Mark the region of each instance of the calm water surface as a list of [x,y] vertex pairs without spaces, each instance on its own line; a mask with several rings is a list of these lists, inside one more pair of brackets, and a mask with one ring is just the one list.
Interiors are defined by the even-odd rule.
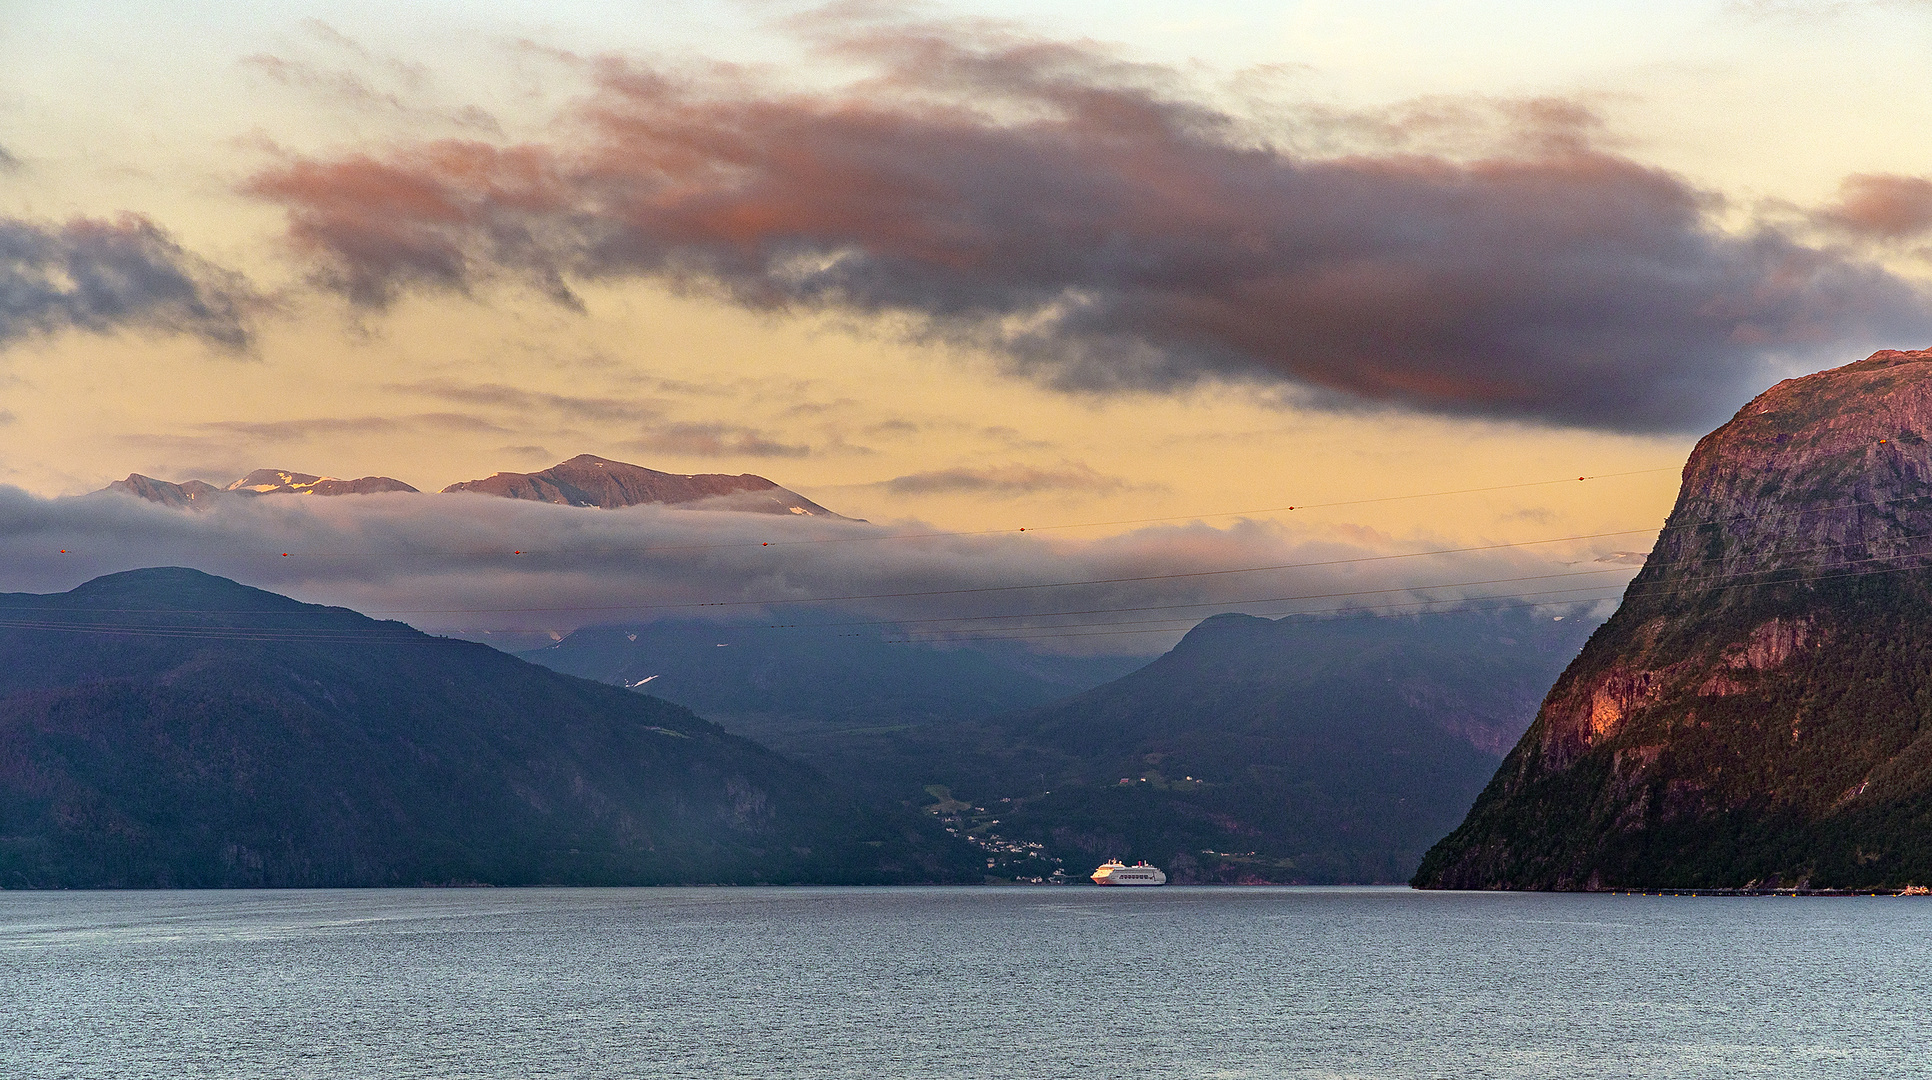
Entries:
[[1102,889],[1074,888],[545,890],[133,893],[0,893],[0,1077],[115,1077],[1558,1077],[1927,1075],[1932,1035],[1932,899],[1743,899],[1414,893],[1404,889]]

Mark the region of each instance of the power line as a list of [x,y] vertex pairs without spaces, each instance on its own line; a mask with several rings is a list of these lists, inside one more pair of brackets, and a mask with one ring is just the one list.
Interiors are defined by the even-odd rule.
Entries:
[[[369,614],[426,614],[689,610],[718,607],[769,607],[860,600],[923,598],[1200,578],[1364,563],[1508,549],[1651,532],[1644,528],[1601,533],[1371,556],[1242,567],[1023,584],[859,594],[728,601],[704,601],[673,604],[581,605],[494,608],[378,609]],[[1250,603],[1285,602],[1293,597],[1251,599],[1235,599],[1172,605],[1085,609],[1079,612],[973,616],[927,621],[977,621],[1050,617],[1056,614],[1081,614],[1216,607]],[[1830,511],[1924,500],[1932,496],[1921,495],[1829,505],[1793,511],[1799,517]],[[1544,485],[1564,481],[1541,481],[1518,484],[1362,500],[1354,502],[1377,502],[1405,498],[1421,498]],[[1721,523],[1721,518],[1665,526],[1660,533]],[[151,613],[181,609],[91,608],[90,612]],[[1847,541],[1842,543],[1777,553],[1783,555],[1862,544],[1870,541]],[[1455,584],[1366,591],[1359,595],[1429,588],[1459,587]],[[261,614],[265,613],[206,610],[202,614]],[[73,610],[65,607],[14,608],[14,610]],[[1601,476],[1626,475],[1663,470],[1640,470]],[[1320,595],[1358,595],[1352,592]]]
[[[1220,569],[1023,584],[950,589],[726,601],[698,601],[672,604],[576,605],[527,607],[370,609],[368,615],[429,614],[535,613],[577,611],[630,611],[691,610],[710,607],[767,607],[856,600],[916,598],[1183,579],[1364,563],[1499,550],[1648,533],[1654,530],[1641,528],[1542,539],[1347,558]],[[1930,494],[1813,507],[1793,512],[1798,517],[1817,513],[1932,499]],[[1720,523],[1723,518],[1667,525],[1655,531],[1659,534]],[[94,609],[132,612],[169,609]]]
[[[1759,581],[1735,581],[1729,584],[1704,584],[1685,586],[1667,582],[1653,583],[1660,586],[1643,595],[1663,593],[1689,594],[1868,577],[1927,569],[1924,564],[1861,570],[1848,573],[1824,573]],[[989,627],[986,634],[969,640],[1040,640],[1058,637],[1097,636],[1092,634],[1057,634],[1032,632],[1091,626],[1137,625],[1131,622],[1097,622],[1043,627]],[[1428,604],[1462,603],[1469,600],[1506,599],[1533,596],[1600,591],[1610,586],[1591,586],[1575,589],[1538,591],[1474,597],[1445,598],[1439,601],[1422,601]],[[1772,568],[1719,576],[1716,580],[1793,572],[1787,568]],[[1886,556],[1876,556],[1846,564],[1851,565],[1901,558],[1924,559],[1930,553],[1920,552]],[[1161,627],[1143,631],[1123,631],[1119,633],[1167,633],[1191,628],[1192,624]],[[1355,605],[1314,611],[1287,612],[1283,615],[1312,614],[1328,611],[1359,610]],[[937,641],[946,639],[939,632],[924,638],[908,638],[907,641]],[[1579,603],[1612,598],[1605,596],[1596,598],[1578,598],[1564,603]],[[1393,589],[1384,592],[1417,591],[1428,586],[1418,586],[1410,590]],[[1630,589],[1642,586],[1633,584],[1625,586],[1624,598],[1628,598]],[[996,636],[1002,631],[1026,631],[1018,634]],[[1146,620],[1150,623],[1166,623],[1174,620]],[[1433,612],[1418,611],[1414,614],[1428,614]],[[1337,596],[1357,594],[1331,594]]]
[[[1184,520],[1201,520],[1223,517],[1246,517],[1260,514],[1372,504],[1566,484],[1591,480],[1680,471],[1681,465],[1661,468],[1594,474],[1568,478],[1360,499],[1289,505],[1240,511],[1236,511],[1024,527],[1016,531],[1034,532],[1132,524],[1147,524]],[[1015,531],[1006,529],[975,532],[941,532],[880,538],[889,539],[934,536],[988,535]],[[785,543],[810,543],[822,541],[797,541]]]
[[[538,611],[643,610],[729,606],[769,606],[837,600],[917,597],[1005,591],[1074,585],[1165,580],[1286,569],[1327,566],[1516,547],[1601,537],[1612,533],[1462,548],[1255,567],[1127,577],[1034,585],[988,587],[770,601],[708,602],[678,605],[639,605],[610,608],[590,607],[479,609],[437,609],[447,611]],[[1057,611],[943,617],[913,620],[875,620],[851,623],[817,624],[815,630],[852,626],[909,626],[948,622],[1012,621],[1092,614],[1114,614],[1147,611],[1216,608],[1317,599],[1364,596],[1554,578],[1586,576],[1627,571],[1630,567],[1619,566],[1593,570],[1518,576],[1470,581],[1427,583],[1385,588],[1265,597],[1229,598],[1180,604],[1104,607]],[[88,608],[88,612],[127,614],[138,613],[244,614],[266,616],[293,616],[298,612],[222,611],[207,609],[136,609]],[[1870,540],[1853,540],[1775,552],[1775,558],[1869,544]],[[385,628],[343,629],[331,633],[406,633]],[[1718,579],[1782,572],[1777,567],[1725,575]],[[961,628],[960,633],[1014,629],[1052,629],[1048,627]],[[1921,557],[1924,553],[1870,557],[1856,562],[1882,561],[1893,558]],[[1908,535],[1892,539],[1932,539],[1932,533]],[[1700,560],[1677,560],[1668,567],[1689,566]],[[1711,522],[1695,522],[1670,528],[1679,529],[1700,526]],[[42,606],[15,610],[74,610]],[[33,624],[1,621],[0,625],[27,627]],[[50,629],[69,628],[64,625],[44,627]],[[1666,582],[1658,584],[1668,588],[1676,587]],[[1107,624],[1060,624],[1070,626]],[[251,628],[259,632],[269,632],[264,628]]]
[[[1059,636],[1088,636],[1082,633],[1063,635],[1054,632],[1064,630],[1084,630],[1095,627],[1151,627],[1143,633],[1167,633],[1192,629],[1204,620],[1165,619],[1119,620],[1039,626],[990,627],[950,633],[938,632],[904,638],[895,643],[1048,639]],[[1489,601],[1604,591],[1609,586],[1597,585],[1570,589],[1517,592],[1369,607],[1353,605],[1275,613],[1276,617],[1337,612],[1361,612],[1378,615],[1393,615],[1412,608],[1411,614],[1450,614],[1472,609],[1461,607],[1450,610],[1431,610],[1423,605],[1466,604],[1471,601]],[[1528,607],[1573,606],[1611,597],[1583,597],[1521,606]],[[1267,616],[1251,612],[1238,612],[1263,618]]]
[[[1347,500],[1295,504],[1244,510],[973,530],[934,530],[925,532],[760,541],[742,541],[655,545],[609,549],[625,553],[789,547],[915,539],[1009,535],[1125,525],[1200,520],[1373,504],[1560,485],[1681,470],[1680,465],[1659,468],[1580,475],[1575,477]],[[393,558],[394,552],[300,550],[285,552],[252,552],[256,557],[316,559]],[[478,548],[461,551],[416,552],[450,557],[499,558],[546,554],[537,548]],[[644,504],[675,508],[675,504]],[[824,519],[813,517],[808,520],[825,524]]]
[[[342,637],[350,629],[310,631],[234,627],[162,627],[83,623],[70,624],[0,620],[0,627],[72,632],[174,637],[226,637],[242,640],[269,640],[382,643],[371,636]],[[1859,578],[1927,569],[1924,564],[1836,573],[1821,573],[1763,581],[1682,586],[1660,581],[1658,592],[1698,593]],[[1026,632],[1010,638],[982,637],[976,640],[1099,636],[1134,633],[1167,633],[1189,629],[1194,622],[1144,630],[1095,632],[1078,634],[1032,633],[1095,626],[1136,625],[1117,621],[1088,624],[1066,624],[1056,627],[987,627],[988,632],[1013,631]],[[1616,586],[1597,585],[1568,589],[1542,590],[1415,602],[1387,609],[1493,600],[1605,591]],[[1350,597],[1466,586],[1483,582],[1470,582],[1316,594],[1282,600]],[[413,631],[372,631],[363,634],[380,632],[395,642],[444,642],[454,640]],[[1715,581],[1791,571],[1773,568],[1719,576]],[[1928,552],[1871,557],[1857,562],[1875,562],[1901,558],[1923,559]],[[1494,583],[1581,575],[1594,572],[1560,575],[1531,575],[1518,578],[1493,579]],[[1342,607],[1285,614],[1318,614],[1327,611],[1359,611],[1359,604]],[[1561,603],[1565,606],[1612,598],[1604,597],[1580,597]],[[898,643],[921,643],[944,639],[936,635],[925,638],[910,638]],[[1169,623],[1175,620],[1146,620],[1150,623]],[[1557,604],[1526,605],[1546,608]],[[1422,609],[1413,614],[1432,614]]]
[[434,641],[447,640],[412,629],[402,631],[373,628],[314,629],[296,628],[157,625],[12,620],[0,619],[0,628],[175,638],[212,638],[240,640],[336,643],[380,643],[386,638],[396,642]]
[[[939,618],[824,624],[819,626],[888,625],[910,626],[923,623],[981,621],[999,619],[1047,618],[1060,616],[1164,610],[1271,603],[1314,597],[1310,596],[1228,598],[1221,600],[1180,604],[1086,609],[1067,611],[943,617]],[[1566,574],[1534,575],[1485,581],[1413,585],[1384,591],[1401,591],[1459,587],[1508,581],[1533,580],[1539,577],[1578,576],[1638,569],[1630,566],[1618,566],[1599,570],[1577,571]],[[1867,545],[1873,541],[1855,540],[1773,552],[1774,558]],[[1668,563],[1644,564],[1643,569],[1674,569],[1695,565],[1703,560],[1681,559]],[[1932,539],[1932,532],[1900,535],[1891,539]],[[1775,568],[1742,572],[1727,577],[1780,572]],[[1872,556],[1846,565],[1888,558],[1913,557],[1908,555]],[[1359,595],[1353,593],[1329,595]]]
[[[951,589],[752,600],[690,602],[673,604],[556,606],[552,607],[412,609],[374,609],[369,614],[535,613],[559,611],[627,611],[690,610],[714,607],[768,607],[859,600],[904,599],[1186,579],[1379,562],[1453,554],[1463,554],[1650,533],[1664,533],[1722,523],[1722,519],[1711,519],[1649,529],[1632,529],[1541,539],[1350,558],[1195,571],[996,586],[982,586]],[[1932,499],[1931,494],[1813,508],[1796,512],[1800,516],[1827,511]]]
[[[1598,570],[1576,571],[1463,581],[1237,600],[1213,601],[1183,605],[1092,609],[1058,614],[1070,615],[1120,613],[1188,607],[1224,607],[1234,604],[1280,603],[1308,599],[1326,599],[1439,589],[1472,587],[1479,585],[1589,576],[1628,571],[1628,567],[1611,567]],[[222,628],[210,628],[262,634],[285,634],[292,637],[309,635],[380,634],[403,636],[419,632],[412,630],[399,631],[385,627],[327,629],[250,627]],[[59,629],[99,627],[121,630],[150,629],[139,624],[86,623],[56,623],[45,621],[8,620],[0,617],[0,627]],[[961,619],[1028,619],[1058,617],[1056,613],[1024,613],[1020,614],[965,617]],[[810,628],[817,629],[872,625],[905,626],[908,621],[882,620],[874,622],[835,624]],[[298,612],[250,612],[264,616],[290,617],[302,614]],[[193,633],[202,629],[191,627],[168,627],[169,632]],[[84,609],[90,614],[114,609]],[[181,611],[180,614],[205,615],[198,611]],[[910,620],[911,623],[951,620]],[[175,613],[164,609],[153,613]]]
[[373,609],[370,614],[514,613],[566,611],[617,611],[684,610],[727,607],[769,607],[859,600],[900,599],[979,594],[1201,578],[1388,561],[1441,555],[1492,551],[1652,532],[1646,528],[1620,531],[1382,555],[1230,568],[1007,585],[966,587],[947,589],[748,600],[624,605],[581,605],[530,607],[422,609]]
[[[1607,532],[1389,554],[1228,568],[1007,585],[977,586],[948,589],[725,601],[698,601],[670,604],[572,605],[533,607],[439,608],[409,608],[369,609],[364,615],[506,613],[532,613],[574,611],[684,610],[715,607],[779,606],[857,600],[916,598],[1187,579],[1380,562],[1445,555],[1494,551],[1654,532],[1650,529],[1630,529]],[[151,613],[186,609],[89,608],[94,611],[130,613]],[[246,610],[194,609],[203,614],[253,614]],[[64,606],[20,607],[12,610],[73,610]]]

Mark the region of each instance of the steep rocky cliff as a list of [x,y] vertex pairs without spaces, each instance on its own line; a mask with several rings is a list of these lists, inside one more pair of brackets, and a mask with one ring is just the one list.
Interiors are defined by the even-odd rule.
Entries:
[[229,485],[225,491],[258,494],[286,493],[319,495],[372,494],[391,492],[415,493],[419,490],[401,481],[382,476],[366,476],[351,480],[273,469],[257,469]]
[[1776,385],[1699,443],[1687,464],[1678,502],[1621,607],[1558,680],[1533,723],[1457,830],[1428,853],[1414,884],[1442,888],[1602,889],[1632,887],[1873,887],[1932,882],[1932,435],[1932,352],[1884,351],[1858,363]]

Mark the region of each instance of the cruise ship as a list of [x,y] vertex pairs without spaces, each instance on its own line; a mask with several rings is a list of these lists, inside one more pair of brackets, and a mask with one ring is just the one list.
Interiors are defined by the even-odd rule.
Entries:
[[1162,870],[1142,862],[1130,867],[1116,859],[1107,861],[1092,873],[1091,878],[1097,885],[1120,886],[1158,886],[1166,883],[1167,877]]

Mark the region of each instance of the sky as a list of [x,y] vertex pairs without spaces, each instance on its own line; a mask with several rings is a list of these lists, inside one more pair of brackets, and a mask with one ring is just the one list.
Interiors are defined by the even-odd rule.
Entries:
[[[1662,523],[1693,442],[1776,380],[1932,341],[1926,262],[1932,212],[1932,91],[1908,76],[1932,39],[1932,5],[1917,3],[490,3],[0,3],[0,590],[62,590],[101,572],[169,561],[451,632],[540,633],[721,603],[761,617],[803,598],[906,621],[1035,615],[970,625],[1058,648],[1157,650],[1201,613],[1427,603],[1602,582],[1601,589],[1527,598],[1607,602]],[[865,525],[644,510],[602,515],[434,498],[303,499],[203,514],[75,498],[131,473],[223,484],[257,467],[398,478],[427,491],[501,471],[535,471],[583,452],[676,472],[758,472]]]

